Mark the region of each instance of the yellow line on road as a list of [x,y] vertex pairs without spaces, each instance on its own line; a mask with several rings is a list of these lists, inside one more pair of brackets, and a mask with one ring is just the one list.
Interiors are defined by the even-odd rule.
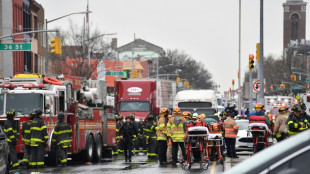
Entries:
[[210,173],[210,174],[214,174],[215,171],[216,161],[214,161],[211,168]]

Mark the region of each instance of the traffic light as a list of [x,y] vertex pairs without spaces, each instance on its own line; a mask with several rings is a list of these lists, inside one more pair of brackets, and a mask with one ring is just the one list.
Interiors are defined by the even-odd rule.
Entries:
[[232,80],[232,85],[236,84],[235,83],[235,80],[233,78]]
[[296,81],[296,75],[294,75],[294,81]]
[[285,84],[280,84],[280,88],[283,89],[285,89]]
[[274,89],[272,85],[270,86],[270,90],[273,90]]
[[258,63],[260,63],[260,43],[257,43],[256,46],[256,58]]
[[61,45],[61,41],[59,37],[57,35],[55,38],[50,41],[51,45],[51,47],[50,45],[51,51],[49,51],[53,54],[61,55],[62,53]]
[[181,77],[177,77],[176,79],[176,83],[179,84],[181,79],[179,78]]
[[188,90],[189,88],[189,82],[188,81],[184,81],[184,88],[185,86]]
[[249,54],[249,71],[253,71],[252,70],[254,67],[254,55],[253,54]]
[[296,75],[291,75],[291,81],[296,81],[297,80]]
[[134,69],[133,72],[133,78],[139,78],[138,70],[136,69]]

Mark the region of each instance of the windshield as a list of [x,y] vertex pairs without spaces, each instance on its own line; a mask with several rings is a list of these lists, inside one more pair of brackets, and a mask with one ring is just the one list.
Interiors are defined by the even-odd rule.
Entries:
[[181,109],[181,112],[188,111],[192,113],[193,115],[193,113],[197,113],[199,115],[203,113],[207,116],[215,115],[216,111],[215,109],[195,109],[197,110],[191,109]]
[[3,113],[4,103],[4,95],[2,94],[0,94],[0,115],[1,115],[5,114]]
[[15,110],[17,115],[24,115],[28,114],[34,110],[39,108],[42,109],[43,103],[43,95],[41,94],[7,94],[6,106],[6,110],[8,111]]
[[217,101],[218,105],[222,105],[222,99],[217,99]]
[[225,110],[225,108],[218,108],[218,112],[221,112]]
[[146,101],[124,101],[120,102],[120,112],[133,112],[131,111],[138,112],[149,112],[150,110],[150,103]]
[[237,125],[238,123],[239,129],[240,130],[247,130],[248,128],[248,126],[249,122],[247,121],[236,121]]

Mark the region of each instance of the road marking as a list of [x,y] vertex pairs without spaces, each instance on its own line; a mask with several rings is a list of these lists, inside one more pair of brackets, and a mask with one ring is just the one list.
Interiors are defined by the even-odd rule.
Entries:
[[215,171],[216,161],[214,161],[211,168],[210,173],[210,174],[214,174]]

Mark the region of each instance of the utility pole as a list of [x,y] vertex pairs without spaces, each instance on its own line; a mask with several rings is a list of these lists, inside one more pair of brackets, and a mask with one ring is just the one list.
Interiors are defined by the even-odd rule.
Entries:
[[[238,89],[242,88],[241,87],[241,74],[240,76],[241,72],[241,0],[239,0],[239,66],[238,81]],[[238,115],[241,115],[241,93],[238,93]]]
[[263,51],[264,45],[264,40],[263,33],[264,35],[263,24],[263,0],[260,0],[260,65],[259,69],[260,75],[260,93],[259,102],[263,103],[264,101],[264,49]]
[[253,104],[252,103],[253,99],[252,84],[253,83],[252,80],[252,71],[250,71],[249,74],[249,112],[252,112],[253,108]]

